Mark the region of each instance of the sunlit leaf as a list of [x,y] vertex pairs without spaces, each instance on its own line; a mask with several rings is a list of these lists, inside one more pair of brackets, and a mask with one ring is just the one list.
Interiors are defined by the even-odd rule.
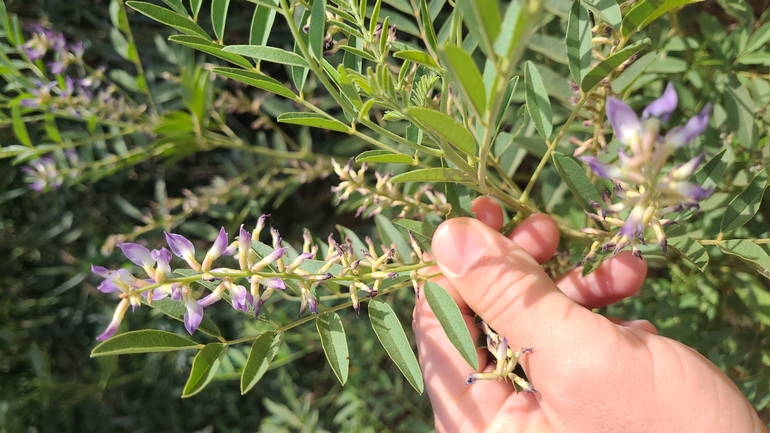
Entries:
[[424,384],[418,361],[407,338],[399,319],[388,303],[376,297],[368,305],[369,318],[376,335],[390,357],[401,371],[409,383],[421,394],[424,389]]
[[422,289],[425,297],[432,310],[445,332],[447,336],[466,362],[475,370],[479,370],[478,359],[474,342],[471,336],[466,323],[459,308],[451,296],[439,285],[431,281],[426,281]]
[[182,398],[187,398],[195,395],[202,391],[212,380],[228,350],[229,346],[217,342],[208,344],[195,356],[191,371],[182,393]]
[[348,378],[349,364],[349,354],[345,331],[340,318],[335,312],[326,313],[320,314],[316,320],[317,331],[319,333],[326,358],[335,374],[342,385],[346,383]]

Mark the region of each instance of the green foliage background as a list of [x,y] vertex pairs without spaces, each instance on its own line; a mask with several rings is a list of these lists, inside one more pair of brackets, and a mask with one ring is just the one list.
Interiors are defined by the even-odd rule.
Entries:
[[[218,101],[229,107],[216,109],[241,141],[216,132],[189,143],[189,150],[170,155],[153,155],[147,132],[127,135],[128,147],[140,150],[135,163],[103,172],[53,193],[28,194],[21,175],[11,159],[0,159],[0,432],[132,431],[429,431],[433,425],[427,396],[415,393],[378,343],[365,315],[342,314],[352,355],[349,381],[343,389],[326,362],[313,322],[288,334],[272,368],[251,392],[242,397],[238,391],[238,371],[245,361],[247,346],[231,349],[213,383],[193,399],[179,399],[193,357],[188,352],[97,358],[88,357],[115,304],[97,291],[89,269],[91,263],[114,267],[126,264],[117,254],[105,255],[117,241],[141,234],[154,246],[160,246],[160,231],[178,225],[184,233],[211,241],[219,226],[233,228],[266,212],[289,243],[300,244],[302,227],[322,237],[339,223],[361,234],[377,234],[371,220],[353,219],[351,204],[331,207],[329,166],[312,166],[320,154],[345,160],[370,148],[363,142],[318,129],[279,127],[274,123],[279,114],[295,110],[288,102],[218,79],[203,97],[208,110]],[[676,82],[684,109],[690,110],[715,93],[758,115],[756,124],[745,120],[746,110],[721,112],[726,129],[703,140],[712,156],[724,146],[730,148],[737,168],[721,179],[726,189],[703,205],[705,222],[696,229],[701,238],[717,236],[722,209],[752,179],[751,163],[770,160],[767,132],[770,92],[766,46],[748,58],[740,55],[751,35],[747,20],[767,24],[766,2],[737,2],[744,10],[723,2],[709,1],[688,6],[683,13],[655,22],[644,31],[661,57],[626,88],[634,102],[648,101],[663,88],[662,76],[688,76],[688,83]],[[648,255],[651,266],[648,282],[639,295],[606,309],[607,315],[652,321],[662,334],[677,339],[704,354],[733,378],[768,423],[770,396],[770,298],[768,281],[740,261],[711,246],[708,250],[712,264],[703,272],[684,260],[666,262],[662,256]],[[45,19],[72,39],[87,42],[86,63],[136,73],[133,63],[116,54],[108,2],[77,1],[7,2],[6,7],[27,23]],[[165,83],[150,88],[162,111],[193,110],[184,99],[185,71],[211,58],[163,41],[174,32],[134,12],[128,16],[148,79]],[[569,115],[569,73],[563,49],[566,15],[562,2],[547,2],[548,20],[532,41],[524,57],[537,65],[549,96],[557,103],[552,116],[558,125]],[[569,218],[575,207],[555,168],[548,167],[533,192],[547,211]],[[543,153],[543,142],[531,138],[499,151],[517,182],[526,183]],[[247,44],[252,3],[233,1],[226,29],[228,45]],[[154,328],[179,332],[183,326],[144,307],[128,317],[122,329]],[[213,318],[222,330],[247,336],[261,330],[258,323],[243,323],[225,308],[213,308]],[[743,231],[767,239],[770,204],[760,197],[757,215]],[[413,295],[407,289],[389,299],[409,331]],[[305,90],[321,108],[334,104],[310,79]],[[289,31],[278,22],[270,35],[270,44],[288,45]],[[3,118],[0,141],[4,145],[18,141]],[[286,151],[311,165],[297,168],[279,157]],[[186,212],[177,200],[186,190],[196,191]],[[277,317],[296,315],[296,305],[274,310]],[[514,94],[512,108],[521,108],[525,98],[522,90]],[[266,65],[269,73],[287,80],[285,69]],[[207,3],[198,22],[211,29]],[[251,143],[270,143],[271,152],[256,152]],[[749,87],[736,85],[736,75],[749,76]],[[74,135],[87,135],[83,126],[69,125]],[[517,121],[510,108],[503,123]],[[668,37],[673,28],[689,38]],[[262,103],[257,110],[248,105],[255,97]],[[314,173],[307,180],[296,177],[299,173]],[[570,131],[577,134],[591,132],[577,127]],[[678,234],[695,235],[683,226]]]

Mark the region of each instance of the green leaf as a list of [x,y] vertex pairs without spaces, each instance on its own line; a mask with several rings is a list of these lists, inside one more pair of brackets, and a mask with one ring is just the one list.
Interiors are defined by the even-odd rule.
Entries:
[[723,215],[720,225],[720,231],[724,233],[734,230],[741,227],[753,218],[759,208],[764,192],[768,185],[768,179],[770,175],[770,164],[757,174],[748,186],[729,203]]
[[476,140],[468,129],[447,115],[436,110],[425,108],[412,108],[407,111],[407,115],[413,118],[429,129],[443,138],[468,155],[476,155]]
[[598,18],[606,23],[616,31],[620,30],[621,24],[621,14],[619,6],[615,0],[583,0],[584,5]]
[[62,143],[62,138],[56,123],[56,119],[53,113],[48,112],[44,114],[44,121],[45,129],[47,134],[54,142],[58,143]]
[[767,326],[770,326],[770,292],[767,291],[766,288],[759,284],[749,284],[742,287],[735,287],[735,291],[746,306],[751,312],[758,322],[760,322]]
[[202,5],[203,0],[190,0],[190,8],[193,14],[194,19],[198,20],[197,19]]
[[13,129],[14,133],[21,143],[31,148],[34,147],[31,141],[28,131],[21,113],[22,106],[19,104],[17,104],[12,107],[12,113]]
[[200,345],[194,341],[184,337],[179,336],[173,333],[164,331],[146,329],[148,330],[133,331],[124,333],[111,338],[101,343],[94,348],[91,353],[91,357],[111,355],[158,352],[166,352],[184,350],[198,348]]
[[372,150],[370,151],[366,151],[360,154],[356,158],[356,162],[360,163],[363,162],[391,163],[410,164],[410,165],[414,164],[414,158],[408,155],[393,153],[381,150]]
[[223,41],[224,33],[226,25],[227,13],[230,4],[230,0],[212,0],[211,7],[211,16],[212,24],[217,40]]
[[188,14],[181,0],[163,0],[164,3],[170,7],[177,13],[183,16],[187,16]]
[[751,150],[756,149],[759,137],[759,133],[756,121],[756,106],[752,99],[750,94],[744,85],[734,76],[730,76],[729,83],[725,88],[724,93],[724,104],[728,117],[728,126],[736,133],[735,137],[737,141],[743,148]]
[[517,87],[519,80],[519,76],[514,76],[509,82],[504,95],[503,99],[503,103],[500,110],[499,110],[497,118],[494,124],[494,130],[498,130],[503,117],[505,115],[506,109],[510,106],[512,99],[514,93]]
[[425,36],[424,38],[429,48],[435,52],[437,51],[438,45],[435,29],[433,23],[436,19],[431,16],[429,8],[426,0],[420,0],[420,18],[422,21]]
[[487,54],[494,52],[493,44],[501,32],[502,20],[500,14],[499,7],[496,0],[458,0],[455,5],[461,12],[467,27],[471,34],[479,41],[482,51]]
[[419,64],[426,66],[437,71],[437,72],[441,72],[441,69],[433,58],[429,55],[421,51],[413,50],[404,50],[393,53],[393,57],[410,61]]
[[443,47],[441,51],[445,58],[445,63],[448,67],[451,76],[457,85],[466,100],[474,110],[475,114],[479,119],[483,118],[486,107],[486,95],[485,88],[481,74],[477,68],[475,62],[462,48],[451,44]]
[[475,217],[475,214],[471,211],[472,205],[470,195],[467,188],[461,184],[448,182],[444,184],[445,194],[447,203],[452,206],[447,218],[466,217]]
[[526,106],[539,134],[546,139],[550,138],[553,131],[551,105],[541,77],[535,65],[531,61],[527,61],[525,67],[525,88]]
[[254,340],[241,376],[240,387],[242,395],[251,390],[261,378],[267,370],[270,364],[274,358],[282,342],[283,333],[278,331],[268,331],[260,335]]
[[349,368],[349,354],[344,327],[340,318],[337,314],[333,312],[320,314],[316,320],[316,325],[327,360],[341,384],[344,386],[348,378]]
[[709,256],[705,248],[699,243],[693,239],[688,237],[675,237],[667,239],[667,244],[679,254],[698,268],[703,273],[709,262]]
[[341,45],[340,48],[347,53],[354,55],[373,62],[377,62],[376,58],[370,54],[366,52],[361,49],[346,45]]
[[768,42],[770,42],[770,23],[766,23],[758,29],[754,31],[747,43],[745,48],[741,56],[751,53],[760,49],[761,48],[766,47]]
[[559,152],[554,152],[552,157],[555,168],[570,190],[583,208],[585,211],[594,212],[595,208],[590,205],[590,202],[602,203],[602,198],[594,186],[585,173],[583,166],[573,159]]
[[195,395],[202,391],[210,382],[213,378],[227,352],[230,347],[218,342],[207,344],[196,356],[194,359],[191,372],[183,391],[182,398],[187,398]]
[[734,156],[733,152],[727,148],[725,148],[712,158],[693,175],[693,179],[696,183],[705,188],[710,188],[716,186],[722,178],[728,166],[732,161]]
[[371,324],[379,340],[392,360],[401,371],[410,384],[421,394],[425,388],[418,362],[399,320],[397,316],[388,303],[376,297],[368,304],[368,312]]
[[590,70],[581,83],[581,89],[586,93],[590,91],[611,73],[628,59],[651,43],[650,39],[647,38],[619,51],[606,59]]
[[235,54],[229,53],[223,51],[223,46],[210,41],[210,40],[197,36],[187,35],[171,35],[168,40],[197,50],[214,56],[240,66],[247,68],[252,68],[252,63],[240,56]]
[[529,34],[528,30],[531,24],[527,22],[528,14],[522,11],[520,2],[509,3],[503,20],[501,24],[501,31],[494,43],[494,52],[500,56],[509,59],[515,58],[514,51],[522,52],[526,44],[525,41]]
[[306,60],[298,54],[274,47],[267,46],[245,45],[235,45],[225,47],[223,51],[241,55],[265,61],[293,66],[304,67],[308,67]]
[[405,182],[473,182],[472,178],[468,177],[465,173],[458,169],[444,168],[427,168],[425,169],[419,169],[410,171],[396,175],[390,181],[394,183]]
[[245,83],[254,87],[265,90],[290,99],[295,99],[299,97],[278,81],[270,77],[260,73],[234,68],[225,68],[215,67],[212,71],[216,74]]
[[401,232],[405,239],[409,239],[409,232],[424,251],[431,252],[431,246],[432,238],[437,226],[427,223],[406,219],[395,219],[391,221],[395,227]]
[[278,122],[308,126],[346,133],[350,133],[350,128],[342,122],[324,115],[316,113],[292,112],[279,115],[277,119]]
[[[266,45],[274,22],[277,11],[275,9],[265,6],[257,4],[253,15],[250,27],[249,45]],[[269,3],[275,4],[275,1],[269,1]]]
[[308,46],[310,55],[320,61],[323,57],[323,50],[326,25],[326,0],[313,0],[311,11],[310,24],[310,28],[308,34],[309,41]]
[[208,40],[212,40],[209,36],[198,24],[186,17],[164,8],[146,2],[130,1],[125,4],[133,9],[155,20],[173,28],[183,33],[200,36]]
[[622,33],[624,37],[629,36],[632,32],[640,30],[645,27],[658,18],[672,9],[684,6],[688,4],[697,2],[703,0],[640,0],[625,13],[622,24]]
[[477,355],[474,342],[471,336],[467,325],[459,308],[451,296],[439,285],[431,281],[427,281],[422,288],[427,301],[450,341],[472,368],[477,371],[479,368]]
[[592,59],[592,44],[591,23],[588,11],[579,1],[575,1],[572,6],[569,17],[566,40],[568,63],[570,72],[575,83],[582,83],[590,68]]
[[[147,304],[145,298],[142,298],[142,303],[160,311],[166,315],[175,319],[183,322],[186,309],[183,303],[166,298],[158,300],[154,300],[151,304]],[[204,316],[200,325],[197,330],[214,337],[219,337],[222,335],[214,323],[208,316]]]
[[732,240],[724,241],[719,244],[719,248],[726,253],[737,257],[745,262],[763,276],[770,279],[770,257],[763,248],[748,240],[738,239]]
[[656,61],[661,61],[657,52],[649,52],[636,60],[617,77],[613,81],[611,87],[613,92],[621,94],[625,93],[635,82],[638,79],[644,75],[641,74],[645,73],[647,68]]

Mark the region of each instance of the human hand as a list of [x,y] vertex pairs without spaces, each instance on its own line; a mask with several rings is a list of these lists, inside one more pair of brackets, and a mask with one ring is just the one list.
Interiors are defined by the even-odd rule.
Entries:
[[[439,268],[445,275],[435,280],[450,293],[462,311],[474,339],[481,333],[473,323],[474,311],[500,335],[507,338],[512,349],[534,348],[534,353],[524,355],[519,361],[537,392],[516,394],[510,381],[478,381],[472,385],[464,385],[469,374],[473,372],[447,338],[423,296],[416,303],[413,322],[420,362],[434,412],[437,432],[625,432],[767,432],[749,402],[727,376],[701,355],[681,343],[657,335],[654,326],[645,321],[623,322],[595,314],[589,309],[605,306],[638,292],[646,273],[646,264],[626,251],[602,263],[594,273],[582,278],[579,269],[569,272],[553,283],[539,264],[551,257],[557,248],[559,233],[554,221],[546,215],[532,215],[507,238],[497,232],[502,227],[502,210],[490,199],[475,200],[473,208],[479,219],[457,218],[443,223],[434,234],[432,249]],[[494,369],[489,351],[477,350],[479,365]]]

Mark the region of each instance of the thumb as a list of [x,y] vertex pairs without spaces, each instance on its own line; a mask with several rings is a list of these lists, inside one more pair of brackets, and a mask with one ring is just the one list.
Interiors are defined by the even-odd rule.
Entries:
[[617,328],[609,321],[580,306],[563,294],[538,263],[516,244],[479,221],[466,218],[457,218],[446,221],[437,230],[432,241],[432,250],[438,266],[466,303],[499,334],[506,336],[514,350],[523,347],[534,348],[534,354],[523,357],[522,364],[529,379],[545,399],[550,395],[565,398],[565,391],[585,388],[598,375],[607,373],[596,363],[614,359],[618,356],[617,348],[610,343],[618,341]]

